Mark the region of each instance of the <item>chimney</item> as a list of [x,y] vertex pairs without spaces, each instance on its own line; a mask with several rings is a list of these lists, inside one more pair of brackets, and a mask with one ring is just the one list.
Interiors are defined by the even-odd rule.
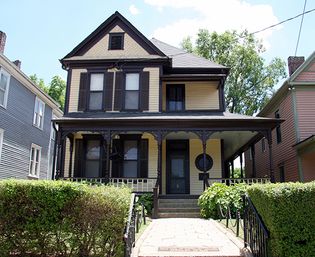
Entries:
[[21,61],[20,60],[16,60],[12,62],[19,68],[20,70],[21,68]]
[[305,59],[303,56],[292,56],[288,57],[288,62],[289,76],[290,76],[304,63]]
[[0,53],[3,54],[4,52],[6,40],[6,34],[4,32],[0,31]]

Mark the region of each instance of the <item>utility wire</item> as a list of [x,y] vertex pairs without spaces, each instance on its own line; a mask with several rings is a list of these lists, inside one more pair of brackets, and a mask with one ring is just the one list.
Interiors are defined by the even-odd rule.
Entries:
[[304,10],[303,13],[301,13],[295,16],[282,21],[276,24],[274,24],[272,25],[257,31],[251,33],[249,34],[254,34],[259,33],[271,28],[275,27],[284,23],[292,20],[304,15],[312,12],[315,11],[315,7],[314,9],[311,9],[305,12]]
[[297,54],[297,53],[300,37],[302,28],[304,19],[305,10],[307,2],[307,0],[305,0],[304,5],[302,17],[300,25],[299,32],[298,36],[297,41],[295,52],[295,57]]

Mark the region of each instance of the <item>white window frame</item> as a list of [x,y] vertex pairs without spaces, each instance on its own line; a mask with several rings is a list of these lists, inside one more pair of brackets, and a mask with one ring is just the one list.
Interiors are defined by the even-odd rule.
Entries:
[[[43,148],[38,145],[32,143],[31,146],[30,154],[29,167],[29,174],[28,176],[32,178],[39,178],[40,172],[41,154],[41,149]],[[37,164],[37,170],[34,169],[36,169],[36,165],[35,166],[34,163],[36,164],[37,155],[37,152],[38,154],[39,152],[39,156]],[[34,148],[34,160],[32,160],[32,151]],[[38,150],[38,152],[36,151]],[[32,164],[33,163],[33,166]]]
[[[45,108],[45,104],[41,99],[36,96],[35,101],[34,107],[33,124],[34,126],[42,130],[43,130],[44,120]],[[39,104],[43,104],[43,112],[42,116],[39,115],[38,110],[36,110],[36,106],[40,106],[39,105]],[[40,124],[38,124],[38,117],[41,117],[41,120]],[[38,101],[38,105],[37,104]]]
[[0,106],[6,109],[7,106],[8,96],[10,81],[11,76],[10,75],[8,72],[1,67],[0,68],[0,77],[1,79],[1,74],[3,74],[8,77],[6,89],[4,95],[4,101],[2,105],[0,102]]
[[3,144],[4,130],[0,128],[0,162],[1,164],[1,160],[2,150]]

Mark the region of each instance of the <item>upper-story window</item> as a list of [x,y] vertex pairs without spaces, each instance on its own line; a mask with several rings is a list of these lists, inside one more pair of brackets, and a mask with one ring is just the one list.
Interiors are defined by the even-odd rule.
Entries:
[[8,95],[9,87],[10,75],[2,68],[0,68],[0,106],[6,108]]
[[103,98],[104,78],[104,74],[102,73],[91,73],[90,78],[89,98],[89,102],[88,107],[89,110],[102,110],[103,108]]
[[37,97],[36,96],[35,103],[34,112],[33,125],[41,129],[43,129],[44,115],[45,107],[45,103]]
[[[282,139],[281,130],[280,123],[278,126],[277,124],[276,131],[276,137],[278,145],[280,142],[281,144]],[[280,116],[279,111],[278,109],[275,113],[275,118],[280,119]]]
[[109,36],[109,50],[123,50],[124,46],[124,33],[110,33]]
[[181,111],[185,110],[185,85],[166,85],[166,90],[167,90],[166,94],[167,106],[167,111]]
[[4,130],[0,128],[0,163],[1,161],[1,156],[2,150],[3,140]]
[[125,85],[125,94],[124,109],[127,110],[138,110],[139,108],[139,87],[140,89],[139,82],[139,73],[128,73],[126,74]]

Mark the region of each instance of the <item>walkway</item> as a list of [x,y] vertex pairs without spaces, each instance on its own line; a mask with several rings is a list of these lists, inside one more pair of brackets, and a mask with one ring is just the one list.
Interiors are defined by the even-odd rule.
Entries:
[[191,256],[198,257],[227,256],[232,257],[241,256],[240,251],[242,244],[236,237],[223,229],[215,221],[189,218],[173,218],[169,219],[161,219],[153,220],[149,227],[145,231],[137,242],[135,247],[133,257],[174,256],[180,257]]

